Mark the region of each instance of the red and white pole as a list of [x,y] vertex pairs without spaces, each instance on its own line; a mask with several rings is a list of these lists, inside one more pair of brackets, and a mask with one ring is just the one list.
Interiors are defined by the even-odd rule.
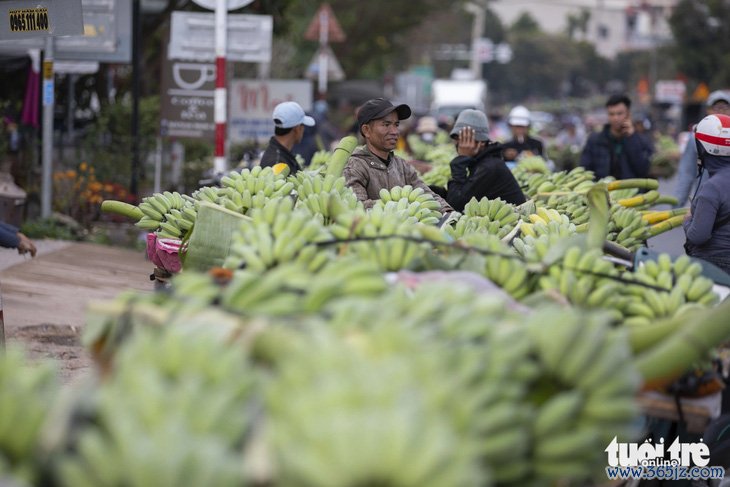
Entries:
[[227,105],[226,58],[227,24],[227,0],[216,0],[215,19],[215,43],[216,65],[216,77],[214,103],[215,137],[214,173],[219,174],[227,172],[226,149],[225,151],[226,139]]
[[328,75],[328,58],[326,52],[328,42],[329,26],[329,17],[327,9],[323,9],[319,14],[319,42],[320,46],[319,57],[318,89],[319,99],[326,99]]

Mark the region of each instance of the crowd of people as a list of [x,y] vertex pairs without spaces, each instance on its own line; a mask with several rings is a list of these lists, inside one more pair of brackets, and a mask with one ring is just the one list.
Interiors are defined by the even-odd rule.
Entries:
[[[350,156],[343,172],[347,184],[367,208],[377,200],[381,189],[409,185],[429,191],[441,205],[441,213],[460,212],[471,198],[500,198],[512,204],[523,204],[525,196],[510,170],[523,157],[537,156],[548,159],[544,141],[533,133],[531,112],[521,104],[511,109],[506,121],[507,131],[499,129],[493,117],[492,124],[486,113],[473,109],[463,110],[451,125],[430,116],[414,117],[411,108],[404,104],[395,105],[383,97],[367,101],[355,110],[356,120],[352,128],[363,143]],[[677,200],[685,206],[692,186],[697,187],[685,223],[687,253],[705,259],[730,273],[730,198],[724,189],[730,182],[730,92],[720,90],[709,94],[706,105],[707,116],[692,130],[678,165]],[[650,177],[651,158],[655,147],[644,120],[633,118],[631,98],[623,94],[610,95],[605,104],[606,124],[594,130],[585,131],[574,119],[567,120],[551,142],[579,153],[578,164],[594,173],[597,179],[609,176],[618,179]],[[283,161],[293,174],[302,167],[296,157],[296,147],[304,148],[305,132],[319,124],[295,102],[284,102],[276,107],[272,115],[276,131],[261,159],[261,165],[272,166]],[[419,178],[419,162],[408,161],[396,153],[408,150],[408,132],[416,133],[421,143],[434,144],[440,131],[445,131],[455,146],[457,155],[450,163],[451,175],[447,188],[431,188]],[[327,148],[319,138],[317,149]],[[405,122],[412,129],[404,131]]]

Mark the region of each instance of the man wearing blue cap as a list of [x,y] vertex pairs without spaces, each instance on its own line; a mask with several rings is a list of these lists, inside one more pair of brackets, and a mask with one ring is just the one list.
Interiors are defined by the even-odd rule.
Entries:
[[294,155],[291,151],[293,146],[302,140],[305,126],[311,127],[315,125],[315,120],[311,117],[306,115],[303,109],[298,103],[291,101],[279,103],[275,108],[272,115],[275,128],[275,135],[271,137],[269,144],[262,156],[260,164],[262,167],[273,166],[279,163],[286,163],[290,170],[290,174],[296,173],[300,168]]

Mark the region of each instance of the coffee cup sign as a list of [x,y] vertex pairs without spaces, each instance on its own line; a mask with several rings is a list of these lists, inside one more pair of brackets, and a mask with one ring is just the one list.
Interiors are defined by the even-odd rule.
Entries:
[[211,63],[175,61],[165,60],[163,67],[162,88],[163,98],[162,103],[161,132],[163,136],[195,138],[214,139],[215,134],[214,113],[215,65]]

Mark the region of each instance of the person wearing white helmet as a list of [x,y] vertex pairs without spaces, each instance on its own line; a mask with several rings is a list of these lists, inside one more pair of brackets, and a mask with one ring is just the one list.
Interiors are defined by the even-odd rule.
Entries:
[[511,110],[508,116],[508,124],[512,135],[511,139],[503,144],[503,155],[505,161],[515,161],[520,157],[534,155],[544,157],[544,150],[542,141],[530,136],[529,133],[531,122],[531,115],[529,110],[525,106],[518,105]]
[[596,180],[610,175],[617,179],[642,178],[649,177],[650,161],[653,150],[651,146],[644,137],[635,132],[631,114],[631,99],[625,95],[618,94],[610,96],[605,105],[608,117],[608,123],[604,126],[602,131],[591,134],[586,143],[581,154],[580,165],[588,170],[593,171]]
[[695,139],[700,165],[700,171],[707,171],[709,177],[699,188],[684,222],[684,229],[686,237],[685,249],[688,255],[707,261],[730,274],[730,193],[728,189],[730,185],[730,115],[714,114],[707,116],[700,121],[695,130]]
[[[698,156],[696,144],[692,143],[687,143],[678,164],[677,177],[677,181],[674,195],[677,199],[677,207],[684,207],[686,204],[692,189],[696,182],[698,187],[706,177],[702,178],[698,173]],[[708,115],[715,114],[721,114],[730,115],[730,91],[726,90],[716,90],[709,95],[706,101],[706,109]]]

